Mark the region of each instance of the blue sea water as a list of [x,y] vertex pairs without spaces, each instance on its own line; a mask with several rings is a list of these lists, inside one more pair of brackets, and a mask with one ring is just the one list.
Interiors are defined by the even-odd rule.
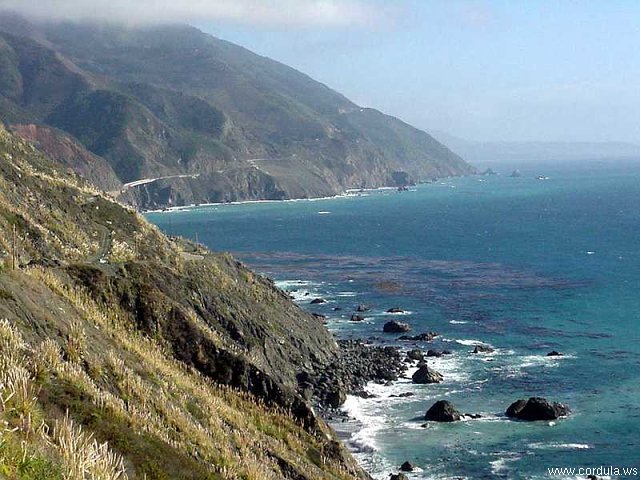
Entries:
[[[454,354],[429,361],[446,378],[439,385],[413,385],[406,378],[391,386],[370,385],[374,399],[349,398],[344,407],[354,420],[339,427],[359,461],[376,479],[385,479],[407,459],[421,468],[409,478],[549,478],[547,467],[640,467],[640,162],[589,162],[521,168],[520,179],[504,175],[453,179],[417,187],[409,192],[379,191],[351,197],[325,200],[214,206],[150,215],[150,219],[169,233],[198,239],[213,249],[231,251],[255,269],[279,281],[304,308],[329,316],[328,326],[338,337],[371,338],[390,344],[452,350]],[[513,400],[536,395],[569,404],[574,414],[555,422],[517,422],[507,420],[502,413]],[[482,413],[482,419],[422,427],[424,412],[438,399],[449,399],[463,412]],[[381,334],[383,323],[396,316],[411,324],[414,332],[435,331],[441,335],[430,344],[396,342],[396,336]],[[372,306],[363,323],[348,321],[358,303]],[[490,356],[469,353],[477,342],[496,348]],[[385,313],[390,307],[400,307],[407,312],[400,316]],[[329,300],[322,306],[308,304],[315,296]],[[391,397],[409,390],[416,394],[407,398]],[[546,357],[552,349],[564,353],[563,357]],[[536,180],[538,172],[548,176],[549,180]]]

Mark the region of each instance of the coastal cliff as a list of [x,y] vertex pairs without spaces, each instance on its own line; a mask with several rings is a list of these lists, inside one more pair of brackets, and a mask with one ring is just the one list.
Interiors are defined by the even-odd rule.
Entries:
[[367,478],[298,389],[298,377],[315,375],[334,362],[340,348],[318,320],[300,309],[269,280],[255,274],[227,254],[216,254],[184,240],[168,238],[131,209],[119,205],[79,177],[45,157],[35,147],[0,128],[0,421],[0,466],[9,476],[24,472],[19,478],[80,478],[87,473],[99,478],[145,478],[348,479]]
[[[245,200],[323,197],[339,194],[349,189],[397,186],[439,178],[474,173],[473,167],[428,134],[376,110],[360,106],[322,84],[289,67],[187,26],[169,26],[130,28],[111,25],[68,23],[33,23],[14,15],[0,13],[0,118],[19,135],[38,142],[43,149],[83,175],[91,174],[78,151],[80,147],[91,153],[100,172],[89,177],[98,187],[141,209],[191,204]],[[135,186],[126,185],[143,180]]]

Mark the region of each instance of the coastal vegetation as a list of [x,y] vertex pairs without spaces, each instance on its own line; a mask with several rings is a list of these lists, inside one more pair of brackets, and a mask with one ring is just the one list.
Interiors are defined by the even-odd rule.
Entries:
[[[293,304],[267,280],[249,271],[227,254],[214,254],[185,240],[167,238],[132,210],[119,205],[75,175],[53,163],[31,145],[0,128],[0,247],[3,261],[0,276],[0,477],[24,479],[85,479],[166,478],[257,479],[282,478],[343,479],[366,478],[364,474],[296,390],[296,373],[305,367],[309,372],[327,363],[338,347],[320,323]],[[18,260],[15,270],[8,260],[15,251]]]

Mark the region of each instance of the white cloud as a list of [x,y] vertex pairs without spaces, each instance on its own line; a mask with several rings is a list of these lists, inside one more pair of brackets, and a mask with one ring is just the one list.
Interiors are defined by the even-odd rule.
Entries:
[[310,28],[317,27],[342,28],[347,27],[371,27],[385,25],[396,13],[394,8],[382,6],[376,2],[368,3],[363,0],[0,0],[0,9],[12,10],[30,17],[60,20],[102,20],[132,23],[184,22],[193,23],[202,23],[220,21],[254,25]]

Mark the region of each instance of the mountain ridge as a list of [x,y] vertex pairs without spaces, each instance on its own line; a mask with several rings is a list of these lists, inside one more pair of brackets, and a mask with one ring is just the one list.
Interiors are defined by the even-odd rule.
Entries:
[[397,119],[358,105],[299,71],[188,26],[168,26],[131,29],[110,25],[67,23],[63,24],[16,22],[0,15],[1,38],[0,61],[6,67],[0,79],[0,116],[7,124],[37,124],[57,128],[74,137],[89,151],[107,160],[121,183],[149,178],[182,174],[198,174],[198,178],[147,185],[139,192],[130,192],[126,199],[141,208],[159,206],[239,200],[299,198],[336,195],[347,189],[398,185],[398,179],[415,182],[446,176],[474,173],[473,168],[429,135]]

